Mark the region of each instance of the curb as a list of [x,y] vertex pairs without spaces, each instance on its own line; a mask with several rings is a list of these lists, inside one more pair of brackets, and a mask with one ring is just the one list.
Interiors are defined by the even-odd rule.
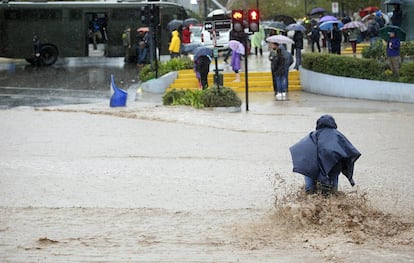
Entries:
[[300,74],[302,90],[313,93],[341,97],[372,100],[409,103],[414,103],[414,84],[394,82],[379,81],[335,76],[316,72],[305,69],[301,67],[300,70]]

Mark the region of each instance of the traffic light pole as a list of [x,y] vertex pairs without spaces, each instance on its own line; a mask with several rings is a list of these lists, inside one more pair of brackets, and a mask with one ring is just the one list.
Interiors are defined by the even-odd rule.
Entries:
[[244,43],[243,43],[245,47],[245,88],[246,106],[246,111],[249,111],[249,93],[248,76],[248,49],[247,51],[248,43],[248,36],[245,32],[244,37]]

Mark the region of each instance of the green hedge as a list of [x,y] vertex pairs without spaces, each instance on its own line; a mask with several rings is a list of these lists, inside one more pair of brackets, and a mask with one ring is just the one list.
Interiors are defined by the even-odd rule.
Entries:
[[[187,57],[182,57],[184,58],[175,58],[158,64],[158,75],[161,76],[166,74],[172,71],[176,71],[186,69],[191,69],[194,67],[194,63],[191,59]],[[143,82],[150,80],[155,78],[155,73],[154,66],[149,65],[145,65],[147,66],[143,67],[139,74],[139,79]]]
[[400,78],[398,79],[392,76],[392,74],[386,61],[382,61],[377,59],[365,58],[357,58],[345,56],[340,56],[332,54],[310,53],[304,53],[302,57],[302,67],[309,70],[321,73],[338,76],[363,79],[397,82],[403,82],[414,83],[413,79],[414,63],[403,63],[400,72]]
[[229,88],[223,87],[217,88],[217,86],[203,90],[178,90],[174,89],[166,93],[163,97],[163,105],[184,105],[191,106],[195,108],[212,107],[240,107],[242,103],[241,100],[233,90]]

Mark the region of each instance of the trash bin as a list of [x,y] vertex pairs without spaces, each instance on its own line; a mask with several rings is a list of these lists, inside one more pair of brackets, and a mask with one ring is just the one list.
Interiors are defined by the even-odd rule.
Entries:
[[114,77],[111,73],[111,87],[114,92],[112,95],[110,99],[110,107],[122,107],[126,106],[127,96],[128,95],[127,91],[124,90],[119,88],[115,85]]

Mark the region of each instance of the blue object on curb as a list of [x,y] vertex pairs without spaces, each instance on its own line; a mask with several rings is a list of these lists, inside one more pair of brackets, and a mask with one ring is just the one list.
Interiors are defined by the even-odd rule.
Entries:
[[122,107],[126,106],[127,97],[128,93],[124,90],[117,87],[115,83],[113,74],[111,74],[111,88],[112,88],[114,92],[110,99],[110,107]]

